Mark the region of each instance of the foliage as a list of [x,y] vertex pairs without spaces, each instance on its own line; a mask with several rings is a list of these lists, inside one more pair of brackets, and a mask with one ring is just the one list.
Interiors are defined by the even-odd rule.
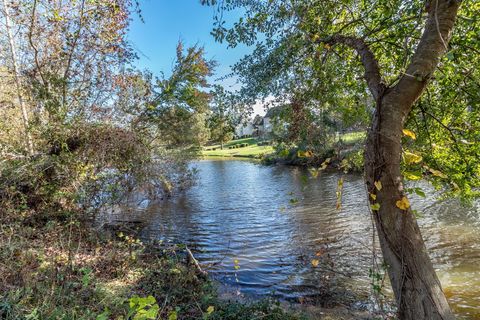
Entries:
[[212,101],[210,105],[210,110],[211,112],[208,119],[208,126],[210,130],[210,138],[214,141],[223,144],[233,139],[234,131],[233,108],[232,106],[233,102],[233,96],[225,91],[220,85],[215,85],[211,94],[212,96]]
[[[235,0],[228,0],[217,3],[219,13],[240,8],[244,14],[236,23],[228,25],[221,14],[217,15],[212,33],[220,43],[224,41],[233,47],[241,44],[254,45],[256,49],[236,64],[234,69],[245,85],[241,90],[243,95],[254,97],[274,95],[292,103],[301,101],[307,112],[315,114],[323,112],[337,121],[341,127],[364,128],[369,121],[374,103],[367,93],[366,82],[357,80],[364,71],[353,50],[330,41],[335,35],[350,36],[360,39],[367,45],[378,60],[386,86],[394,85],[404,73],[420,38],[428,5],[423,1],[398,1],[382,2],[350,0],[338,1],[267,1],[247,2]],[[405,165],[405,176],[420,176],[431,181],[448,195],[460,196],[468,200],[477,195],[480,181],[478,138],[479,125],[476,120],[479,102],[478,87],[478,55],[479,4],[472,0],[463,2],[450,44],[450,52],[441,60],[438,71],[428,85],[427,92],[416,104],[407,124],[407,130],[416,134],[416,141],[406,136],[404,141],[410,152],[423,157],[414,166]],[[316,133],[315,138],[322,142],[326,134]]]
[[[32,8],[23,2],[13,8],[16,25],[20,31],[14,40],[18,45],[20,58],[31,62],[19,67],[31,69],[21,71],[27,76],[22,84],[31,120],[27,129],[33,133],[34,155],[26,154],[20,121],[5,121],[21,117],[8,85],[1,86],[3,103],[12,105],[11,109],[1,110],[7,117],[0,122],[1,159],[0,168],[1,183],[0,202],[4,208],[37,211],[39,219],[46,214],[98,209],[101,205],[122,199],[125,193],[137,189],[151,197],[169,195],[190,185],[194,173],[186,167],[197,151],[191,147],[207,140],[205,121],[209,98],[207,93],[199,91],[198,86],[207,86],[206,77],[211,74],[212,63],[203,59],[203,50],[193,47],[184,56],[181,43],[177,52],[178,61],[171,78],[158,80],[154,86],[151,74],[130,70],[123,70],[123,66],[134,57],[124,38],[132,7],[129,1],[116,3],[82,1],[66,4],[49,4],[43,1],[35,1]],[[65,42],[64,46],[43,48],[57,38]],[[54,12],[53,18],[38,15],[38,11]],[[99,33],[94,37],[88,37],[90,31]],[[48,41],[39,41],[42,34]],[[7,66],[5,74],[13,72]],[[0,51],[7,57],[8,52]]]
[[273,138],[275,142],[283,147],[288,146],[301,150],[309,150],[315,154],[324,154],[333,148],[335,132],[338,128],[336,123],[327,113],[323,108],[313,110],[302,100],[294,100],[289,104],[278,107],[281,110],[272,116],[273,130]]
[[361,172],[363,171],[364,161],[364,154],[363,150],[354,150],[350,152],[349,152],[343,156],[340,166],[344,171],[349,172]]
[[146,320],[151,319],[156,320],[159,312],[159,307],[157,303],[156,304],[156,299],[152,296],[150,296],[143,298],[137,296],[133,296],[133,297],[129,299],[129,311],[127,317],[128,320],[131,316],[133,320]]
[[267,319],[300,319],[301,317],[286,312],[272,300],[251,304],[224,301],[218,298],[214,284],[197,273],[197,269],[187,263],[182,247],[173,245],[160,250],[157,244],[144,244],[133,234],[98,233],[80,221],[73,218],[66,222],[51,219],[45,224],[24,224],[24,218],[17,215],[7,216],[1,214],[0,219],[0,271],[2,275],[0,282],[0,317],[7,320],[20,319],[153,319],[234,319],[250,319],[257,316]]
[[157,79],[152,89],[153,93],[152,99],[148,104],[141,120],[156,125],[164,143],[169,147],[189,147],[202,145],[207,141],[208,135],[206,124],[209,109],[210,93],[201,90],[208,87],[207,77],[211,76],[216,63],[213,61],[209,61],[204,58],[204,49],[196,46],[188,48],[185,53],[181,41],[177,47],[176,61],[170,77]]

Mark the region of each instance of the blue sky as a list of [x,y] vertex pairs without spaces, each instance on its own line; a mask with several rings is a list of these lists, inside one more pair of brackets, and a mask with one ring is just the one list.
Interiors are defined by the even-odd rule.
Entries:
[[[201,5],[199,0],[140,0],[144,23],[135,15],[130,27],[129,40],[141,58],[134,64],[141,69],[147,68],[157,75],[161,72],[169,75],[173,65],[176,46],[179,40],[183,41],[186,47],[197,44],[205,47],[207,58],[214,59],[219,63],[212,81],[231,72],[229,67],[250,51],[248,47],[243,46],[227,49],[227,43],[220,44],[216,42],[210,34],[213,24],[214,8]],[[234,84],[236,79],[232,79],[219,82],[228,88],[233,89],[239,87]],[[239,13],[228,13],[227,21],[235,21]]]

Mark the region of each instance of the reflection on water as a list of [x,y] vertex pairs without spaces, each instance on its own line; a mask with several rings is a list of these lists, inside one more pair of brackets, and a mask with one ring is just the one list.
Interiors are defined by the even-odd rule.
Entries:
[[[259,295],[272,294],[282,298],[321,296],[328,293],[328,288],[352,289],[358,297],[367,297],[369,290],[368,271],[372,261],[372,230],[361,176],[346,174],[343,192],[342,209],[336,211],[336,188],[340,173],[325,173],[316,178],[306,178],[308,173],[302,169],[290,167],[267,167],[244,161],[202,161],[195,164],[199,171],[199,183],[181,197],[148,205],[132,214],[126,211],[107,218],[113,220],[143,219],[148,223],[141,235],[146,238],[186,243],[193,248],[202,265],[210,265],[210,273],[225,284],[237,288],[241,293]],[[454,201],[440,203],[430,194],[424,199],[414,197],[412,201],[414,208],[423,213],[420,224],[444,288],[456,312],[468,319],[480,318],[480,253],[480,220],[475,209],[464,209]]]

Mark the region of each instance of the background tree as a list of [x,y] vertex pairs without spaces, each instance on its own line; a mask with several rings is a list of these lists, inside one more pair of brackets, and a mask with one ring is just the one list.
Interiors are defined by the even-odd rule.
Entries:
[[33,144],[29,126],[28,113],[26,108],[24,99],[23,94],[23,90],[21,82],[21,78],[16,47],[15,40],[12,33],[11,26],[10,9],[6,0],[3,0],[3,14],[5,18],[5,26],[6,34],[8,41],[8,46],[10,50],[10,54],[12,70],[14,75],[15,83],[17,94],[18,103],[20,107],[24,129],[25,142],[29,155],[33,155]]
[[212,98],[210,106],[210,114],[208,120],[208,126],[210,130],[210,138],[214,141],[219,142],[223,151],[223,144],[233,139],[234,134],[233,113],[232,115],[233,96],[224,90],[222,86],[215,84],[211,93]]
[[208,138],[208,131],[206,127],[207,115],[209,111],[210,94],[204,90],[209,86],[207,79],[212,74],[216,63],[204,58],[204,49],[196,46],[189,48],[184,53],[183,44],[179,42],[177,49],[176,61],[171,77],[157,79],[154,88],[155,94],[146,111],[144,119],[155,123],[166,145],[186,148],[197,147],[205,143]]
[[[412,145],[404,136],[415,138],[411,130],[403,129],[408,119],[413,117],[411,110],[421,107],[423,91],[435,91],[435,100],[443,102],[443,112],[452,116],[456,110],[477,110],[478,99],[453,100],[446,97],[456,95],[450,87],[441,87],[447,83],[436,82],[434,75],[439,67],[446,78],[455,78],[456,67],[451,54],[442,59],[443,54],[449,50],[449,43],[460,5],[459,1],[434,0],[426,1],[359,1],[355,0],[335,1],[258,1],[253,3],[234,0],[226,0],[218,3],[220,12],[241,7],[245,16],[232,26],[227,27],[222,14],[217,15],[213,33],[220,42],[226,40],[231,47],[241,43],[255,46],[254,52],[241,60],[234,68],[244,82],[243,94],[250,95],[282,94],[291,90],[290,84],[300,80],[295,87],[312,88],[324,95],[320,100],[327,101],[332,93],[343,99],[370,101],[365,107],[373,112],[365,153],[365,171],[367,187],[379,238],[398,306],[399,317],[403,319],[452,319],[453,317],[429,258],[403,184],[403,176],[408,176],[403,170],[411,166],[417,167],[421,177],[429,178],[447,190],[461,190],[460,185],[465,186],[462,195],[472,194],[472,187],[479,185],[478,167],[471,162],[478,157],[477,147],[473,147],[467,143],[457,148],[453,138],[442,143],[458,150],[469,148],[468,157],[452,159],[451,168],[469,168],[448,176],[442,173],[439,161],[442,152],[435,152],[435,161],[429,156],[424,158],[412,149],[404,150],[402,142]],[[453,36],[452,44],[458,43],[458,52],[452,56],[478,56],[478,51],[469,39],[464,47],[460,45],[465,30],[468,39],[477,38],[470,30],[478,30],[478,3],[464,0],[460,14],[458,33]],[[425,123],[427,130],[441,129],[443,123],[432,118]],[[469,72],[467,77],[460,76],[469,88],[478,81]],[[439,124],[428,128],[428,121],[435,121]],[[463,134],[472,138],[467,129]],[[427,112],[420,112],[422,116],[428,117]],[[357,81],[362,74],[365,81]],[[365,100],[367,92],[372,96]],[[448,129],[450,135],[457,132]],[[435,135],[427,134],[431,140]],[[436,142],[430,141],[430,148]]]
[[[193,174],[186,166],[194,153],[185,154],[183,146],[206,140],[205,117],[208,107],[208,95],[197,88],[206,85],[206,76],[210,74],[212,65],[202,57],[203,49],[191,48],[185,56],[180,44],[177,52],[179,60],[171,78],[154,83],[150,74],[128,69],[135,56],[125,38],[131,14],[137,10],[136,4],[130,1],[60,1],[26,0],[9,3],[8,11],[2,10],[2,22],[8,13],[12,33],[0,32],[0,42],[7,44],[13,42],[18,64],[13,64],[11,46],[0,47],[0,62],[6,77],[2,87],[2,114],[9,117],[0,120],[2,161],[0,165],[1,184],[0,201],[7,207],[7,202],[14,206],[30,208],[31,212],[49,216],[68,214],[75,212],[85,213],[81,208],[98,209],[101,202],[123,199],[122,195],[136,188],[152,196],[167,194],[187,186]],[[10,87],[17,74],[26,112],[30,121],[23,132],[30,133],[36,150],[32,156],[19,136],[7,133],[19,132],[19,121],[7,122],[14,117],[20,119],[21,113],[10,108],[17,105],[18,96]]]

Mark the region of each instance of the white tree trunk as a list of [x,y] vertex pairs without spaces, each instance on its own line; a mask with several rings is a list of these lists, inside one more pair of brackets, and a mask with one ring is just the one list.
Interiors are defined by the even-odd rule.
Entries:
[[27,150],[29,155],[33,155],[34,152],[32,139],[29,130],[29,125],[28,114],[26,106],[24,100],[22,92],[21,80],[19,68],[18,63],[18,59],[16,51],[15,42],[12,34],[10,16],[8,4],[6,0],[2,0],[4,9],[5,23],[10,50],[13,68],[16,86],[17,94],[18,99],[21,110],[22,115],[22,119],[25,132],[25,139]]

